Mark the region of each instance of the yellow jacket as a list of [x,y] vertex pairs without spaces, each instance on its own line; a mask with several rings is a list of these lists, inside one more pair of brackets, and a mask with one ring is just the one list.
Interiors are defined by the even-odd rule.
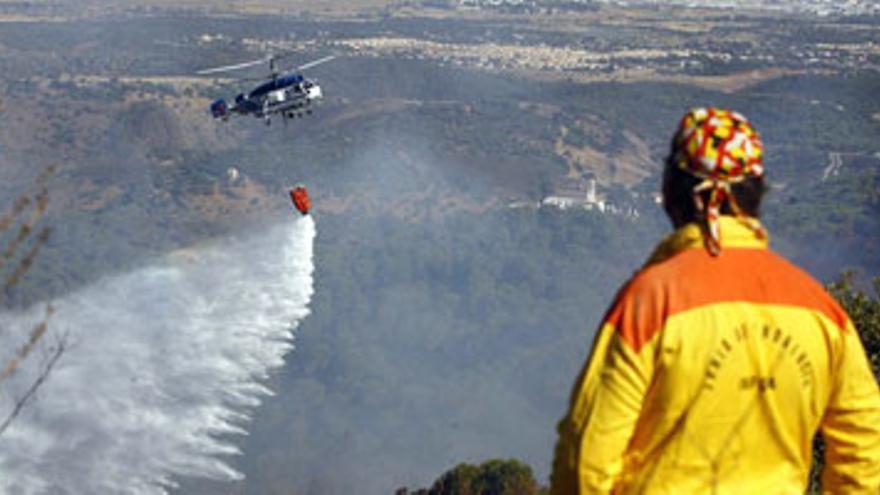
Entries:
[[596,336],[591,356],[575,385],[568,414],[560,422],[551,483],[552,495],[614,494],[804,494],[811,464],[812,437],[820,427],[828,444],[823,482],[825,492],[877,495],[880,484],[880,395],[859,337],[846,314],[815,280],[777,255],[735,218],[721,217],[722,251],[716,258],[707,254],[698,225],[686,225],[660,244],[648,264],[621,289]]

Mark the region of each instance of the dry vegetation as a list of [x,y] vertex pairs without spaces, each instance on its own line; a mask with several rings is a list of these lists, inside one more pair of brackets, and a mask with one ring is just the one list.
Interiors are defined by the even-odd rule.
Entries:
[[[0,254],[0,274],[3,292],[0,296],[4,302],[9,293],[22,279],[33,265],[40,251],[48,240],[51,230],[46,226],[40,226],[40,222],[46,211],[49,199],[47,180],[55,171],[55,167],[49,167],[35,180],[35,191],[29,191],[19,195],[0,217],[0,235],[2,250]],[[5,356],[0,364],[0,385],[4,384],[18,374],[24,362],[38,360],[37,373],[28,375],[29,384],[23,389],[17,388],[14,396],[6,402],[11,404],[11,409],[0,412],[0,436],[4,433],[46,380],[58,360],[62,357],[67,345],[66,336],[57,337],[54,342],[48,342],[49,319],[53,312],[52,306],[47,303],[43,317],[25,332],[17,332],[12,328],[0,328],[0,332],[7,333],[7,342],[18,342],[15,348]],[[4,389],[1,393],[12,393]]]

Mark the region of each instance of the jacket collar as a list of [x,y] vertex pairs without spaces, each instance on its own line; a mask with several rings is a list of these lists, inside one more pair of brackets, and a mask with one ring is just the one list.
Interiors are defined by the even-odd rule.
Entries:
[[[659,243],[647,261],[645,266],[664,261],[684,250],[697,248],[705,249],[702,228],[700,224],[692,222],[677,229]],[[720,242],[722,251],[726,248],[741,248],[766,249],[769,244],[769,238],[760,238],[753,229],[744,222],[759,222],[753,218],[739,219],[732,216],[720,216],[719,221],[721,236]]]

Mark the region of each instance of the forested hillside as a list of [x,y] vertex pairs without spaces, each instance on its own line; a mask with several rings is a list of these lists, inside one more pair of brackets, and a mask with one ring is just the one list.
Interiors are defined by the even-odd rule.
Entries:
[[313,312],[296,337],[297,356],[272,385],[286,394],[268,402],[255,419],[253,432],[244,442],[247,493],[385,493],[393,487],[423,483],[457,462],[503,456],[524,458],[543,475],[555,436],[554,427],[569,392],[571,381],[587,352],[591,334],[615,288],[635,269],[662,225],[606,217],[594,212],[565,213],[550,209],[502,211],[483,215],[453,214],[442,221],[410,224],[379,217],[354,219],[321,215]]

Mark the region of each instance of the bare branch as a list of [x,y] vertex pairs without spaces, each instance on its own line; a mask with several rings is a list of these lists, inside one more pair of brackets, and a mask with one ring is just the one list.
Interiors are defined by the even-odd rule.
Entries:
[[51,305],[47,305],[45,318],[31,330],[28,341],[18,350],[15,357],[9,361],[0,374],[0,382],[10,377],[15,371],[23,360],[26,359],[31,352],[43,336],[48,328],[48,320],[54,310]]
[[48,204],[48,192],[46,183],[51,176],[57,169],[57,165],[50,165],[43,170],[35,180],[35,184],[40,188],[33,200],[30,196],[30,193],[23,193],[16,198],[11,209],[6,213],[0,217],[0,232],[7,230],[13,222],[31,203],[35,199],[37,203],[37,207],[34,214],[31,219],[30,224],[35,223],[42,216]]
[[30,203],[30,197],[26,194],[22,194],[14,200],[13,207],[9,211],[0,218],[0,232],[4,231],[9,228],[13,221]]
[[2,436],[9,427],[13,421],[20,413],[27,403],[31,400],[38,390],[48,378],[50,373],[67,348],[67,333],[60,339],[40,373],[22,397],[16,401],[13,409],[0,425],[0,436]]
[[43,215],[48,205],[48,193],[44,187],[35,195],[36,203],[29,219],[20,224],[17,234],[7,246],[0,261],[0,270],[11,259],[21,244],[29,238],[34,225],[38,222]]
[[[17,222],[17,228],[5,241],[6,245],[0,248],[0,275],[3,279],[3,289],[7,291],[20,282],[22,278],[31,268],[42,248],[49,238],[52,229],[44,226],[35,232],[37,224],[43,217],[48,207],[49,197],[47,182],[56,169],[54,165],[45,169],[34,181],[37,190],[24,193],[16,198],[10,209],[0,217],[0,233],[7,231]],[[34,350],[40,348],[49,329],[49,319],[54,311],[51,305],[46,304],[46,316],[27,333],[24,343],[7,362],[0,364],[0,383],[11,378],[27,359],[34,360]],[[30,385],[22,398],[14,401],[14,407],[0,425],[0,436],[7,430],[9,426],[46,380],[49,374],[67,347],[67,334],[60,338],[55,346],[49,348],[50,355],[44,359],[37,376]],[[29,216],[25,217],[27,210],[31,209]]]
[[49,227],[44,227],[36,237],[35,242],[16,267],[7,277],[5,281],[5,286],[10,287],[18,283],[23,275],[29,270],[41,248],[48,240],[51,230]]

